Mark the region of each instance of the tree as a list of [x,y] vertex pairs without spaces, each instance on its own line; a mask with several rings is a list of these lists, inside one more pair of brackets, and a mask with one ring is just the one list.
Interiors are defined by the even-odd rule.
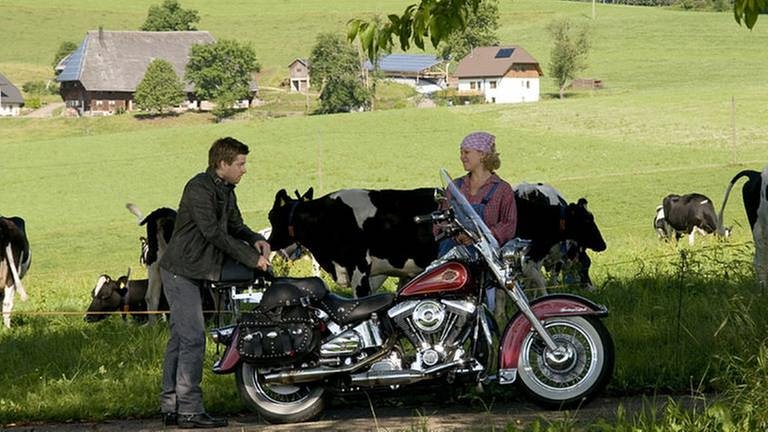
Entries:
[[566,86],[575,76],[580,71],[587,67],[586,59],[590,46],[588,29],[586,26],[576,29],[570,21],[566,18],[551,22],[547,28],[551,35],[554,41],[554,45],[551,51],[550,58],[550,73],[555,83],[559,89],[559,97],[563,99]]
[[79,46],[75,43],[70,41],[63,41],[60,45],[55,55],[53,60],[52,67],[55,69],[59,62],[64,58],[76,50]]
[[323,91],[319,94],[320,104],[318,109],[318,113],[327,114],[345,112],[350,112],[356,109],[363,109],[368,108],[371,100],[371,94],[357,77],[353,76],[344,76],[340,77],[333,77],[328,80]]
[[183,101],[185,97],[183,85],[180,79],[169,62],[162,59],[155,59],[149,64],[145,73],[144,77],[137,87],[134,96],[134,100],[140,110],[155,111],[163,113],[166,108],[170,108],[178,105]]
[[379,57],[380,51],[392,52],[393,44],[393,38],[397,37],[402,50],[408,50],[412,43],[420,49],[424,49],[424,39],[428,37],[433,47],[437,48],[440,42],[454,32],[465,28],[469,14],[476,10],[481,0],[422,0],[417,4],[410,4],[401,15],[393,14],[388,15],[386,20],[380,20],[376,18],[368,20],[357,18],[349,21],[347,37],[351,41],[358,38],[369,59],[373,61]]
[[200,20],[197,10],[189,9],[183,9],[177,0],[164,0],[162,4],[150,6],[147,17],[141,28],[144,31],[184,31],[197,30],[195,25]]
[[749,29],[752,29],[756,23],[759,14],[768,12],[768,0],[735,0],[733,6],[735,20],[740,24],[744,22]]
[[251,97],[250,88],[251,79],[254,72],[260,71],[260,66],[253,47],[248,44],[242,44],[232,40],[221,40],[210,44],[198,44],[193,46],[190,51],[190,58],[186,68],[185,78],[194,84],[197,98],[201,100],[211,100],[216,102],[218,108],[217,113],[226,114],[237,100],[247,99]]
[[467,18],[465,29],[457,29],[452,32],[441,42],[439,51],[442,58],[447,59],[460,59],[466,56],[474,47],[483,46],[490,46],[499,44],[499,39],[496,33],[499,27],[498,20],[499,13],[497,0],[481,0],[476,10],[471,10]]
[[310,54],[309,61],[311,68],[311,72],[310,77],[312,86],[320,89],[321,94],[325,85],[331,77],[337,77],[353,75],[359,75],[360,71],[360,66],[357,53],[352,46],[344,41],[339,35],[332,33],[322,33],[317,36],[316,43],[312,49]]
[[[412,43],[419,48],[424,49],[424,39],[428,37],[435,48],[452,33],[465,28],[469,14],[476,9],[482,0],[420,0],[421,2],[408,5],[402,14],[389,14],[385,20],[355,18],[349,21],[347,36],[350,42],[358,38],[369,59],[373,61],[379,57],[380,50],[391,51],[394,45],[393,38],[398,38],[400,49],[407,51]],[[742,20],[751,30],[755,24],[759,14],[768,11],[768,0],[733,0],[734,19],[741,25]]]
[[323,33],[318,35],[315,45],[312,49],[309,60],[311,68],[310,78],[313,86],[320,89],[320,107],[318,112],[324,113],[347,112],[359,107],[368,107],[370,102],[370,94],[362,82],[360,60],[355,49],[339,35],[332,33]]

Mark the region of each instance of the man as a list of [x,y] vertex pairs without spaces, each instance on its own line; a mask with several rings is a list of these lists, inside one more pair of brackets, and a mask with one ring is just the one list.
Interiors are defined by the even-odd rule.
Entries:
[[184,189],[172,238],[160,262],[162,283],[170,306],[170,336],[164,358],[161,401],[164,425],[177,425],[187,428],[210,428],[227,426],[227,419],[212,417],[204,411],[201,386],[206,337],[202,308],[201,289],[204,282],[220,280],[225,255],[250,268],[267,269],[270,248],[264,237],[254,232],[244,224],[237,204],[234,188],[246,171],[246,156],[249,152],[248,146],[233,138],[227,137],[216,140],[209,150],[208,169],[189,180]]

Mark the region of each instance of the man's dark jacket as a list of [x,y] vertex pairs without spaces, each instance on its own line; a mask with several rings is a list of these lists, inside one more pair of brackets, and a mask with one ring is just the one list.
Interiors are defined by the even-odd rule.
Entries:
[[251,268],[255,268],[260,254],[252,245],[258,240],[264,240],[264,237],[254,232],[245,225],[238,207],[234,190],[235,186],[226,183],[216,175],[214,170],[209,169],[192,178],[186,185],[180,202],[172,238],[160,261],[160,266],[170,272],[192,279],[219,280],[225,254]]

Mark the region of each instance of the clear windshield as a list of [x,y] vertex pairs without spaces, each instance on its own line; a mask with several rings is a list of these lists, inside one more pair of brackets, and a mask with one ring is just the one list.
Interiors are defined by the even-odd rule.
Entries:
[[490,250],[496,251],[500,248],[497,241],[482,219],[459,190],[446,170],[442,167],[440,171],[443,183],[445,186],[447,198],[457,220],[480,243],[488,246]]

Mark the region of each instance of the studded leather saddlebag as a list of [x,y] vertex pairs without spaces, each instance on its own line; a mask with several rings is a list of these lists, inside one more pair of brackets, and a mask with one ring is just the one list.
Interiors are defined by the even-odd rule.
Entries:
[[249,363],[265,365],[283,365],[294,364],[305,360],[317,351],[320,341],[320,334],[317,322],[313,319],[311,311],[306,307],[300,294],[292,299],[283,300],[280,305],[270,304],[266,291],[261,305],[252,312],[243,315],[239,324],[238,350],[242,359]]

